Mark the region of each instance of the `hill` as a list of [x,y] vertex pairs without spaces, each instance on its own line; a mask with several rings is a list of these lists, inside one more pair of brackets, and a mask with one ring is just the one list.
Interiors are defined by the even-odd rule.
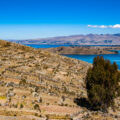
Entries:
[[114,47],[111,46],[110,48],[110,46],[108,47],[94,46],[96,47],[92,46],[81,46],[77,47],[77,46],[72,47],[68,47],[60,46],[62,47],[50,48],[41,48],[41,50],[44,50],[59,54],[63,55],[72,54],[88,55],[97,54],[97,55],[104,54],[116,54],[118,53],[114,51],[116,50],[120,50],[120,47],[116,47],[118,46]]
[[[65,57],[52,53],[45,51],[39,50],[21,45],[0,40],[0,45],[0,120],[30,120],[65,119],[70,120],[74,118],[77,120],[78,118],[83,119],[89,118],[90,119],[96,118],[96,114],[98,118],[106,118],[111,119],[117,117],[118,119],[118,112],[114,113],[111,117],[110,114],[106,114],[95,112],[90,111],[85,108],[79,107],[74,101],[75,98],[83,97],[87,97],[86,92],[84,81],[86,74],[87,70],[91,65],[91,64],[81,61]],[[117,102],[119,104],[119,98]]]
[[101,35],[95,34],[89,34],[87,35],[79,35],[67,36],[57,37],[45,38],[37,39],[21,40],[13,40],[13,42],[16,42],[22,44],[43,44],[58,45],[65,45],[63,44],[68,45],[120,45],[120,34],[99,34]]
[[[39,105],[42,113],[45,115],[49,113],[50,115],[50,112],[56,114],[61,114],[65,115],[72,111],[76,109],[71,108],[72,106],[76,106],[73,101],[74,98],[81,95],[81,94],[86,95],[84,85],[83,79],[84,79],[86,71],[90,65],[90,64],[72,59],[47,52],[40,50],[38,51],[35,49],[17,44],[7,42],[3,41],[0,41],[0,104],[1,102],[0,111],[0,115],[5,115],[9,116],[10,115],[14,115],[18,116],[23,114],[24,115],[35,115],[39,112],[38,111],[34,109],[35,105]],[[61,106],[68,106],[68,111],[65,111],[62,113],[59,112],[63,109],[64,111],[65,107],[61,108]],[[62,102],[63,97],[65,98],[64,102]],[[58,110],[56,110],[56,107],[58,107]]]

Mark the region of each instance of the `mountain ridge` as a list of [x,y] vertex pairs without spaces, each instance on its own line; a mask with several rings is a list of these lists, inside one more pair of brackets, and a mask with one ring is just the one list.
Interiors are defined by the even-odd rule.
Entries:
[[65,45],[63,44],[68,45],[120,45],[120,35],[119,33],[117,34],[95,34],[79,35],[63,36],[54,37],[46,38],[35,39],[21,40],[11,40],[9,41],[14,42],[22,44],[44,44],[59,45]]

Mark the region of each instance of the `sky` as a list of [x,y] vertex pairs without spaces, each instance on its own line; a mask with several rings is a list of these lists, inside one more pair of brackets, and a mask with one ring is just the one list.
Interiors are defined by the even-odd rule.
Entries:
[[120,33],[120,0],[0,0],[0,39],[18,40],[27,39],[42,38],[58,36],[78,35],[79,34],[91,34],[89,33],[98,34],[109,34]]

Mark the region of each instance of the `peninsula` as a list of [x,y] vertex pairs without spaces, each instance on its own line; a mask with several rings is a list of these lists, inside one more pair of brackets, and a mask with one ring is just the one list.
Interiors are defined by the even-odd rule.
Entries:
[[109,46],[105,47],[104,45],[104,47],[100,46],[78,46],[68,47],[60,46],[62,47],[50,48],[40,48],[43,50],[49,51],[55,53],[63,55],[72,54],[85,55],[89,55],[98,54],[96,55],[105,54],[117,54],[120,49],[120,46]]

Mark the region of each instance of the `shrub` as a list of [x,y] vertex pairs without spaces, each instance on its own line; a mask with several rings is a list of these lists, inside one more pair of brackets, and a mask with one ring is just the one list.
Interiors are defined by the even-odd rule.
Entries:
[[21,82],[20,80],[19,85],[25,85],[26,84],[26,80],[25,79],[21,79]]
[[119,86],[120,78],[120,74],[118,70],[118,67],[116,63],[111,64],[109,60],[105,60],[103,57],[99,57],[99,56],[95,58],[94,57],[93,67],[88,70],[86,78],[86,85],[88,97],[89,102],[92,108],[92,109],[97,110],[107,111],[108,106],[109,107],[113,107],[114,105],[114,97],[115,99],[118,95],[119,97]]
[[35,110],[39,110],[40,112],[40,108],[38,104],[35,104],[34,107]]
[[38,92],[39,88],[37,85],[35,88],[35,92]]
[[17,108],[18,106],[18,104],[15,104],[14,107]]
[[23,108],[24,107],[23,104],[20,104],[20,108]]
[[7,42],[3,44],[3,47],[8,47],[12,44],[9,42]]
[[35,116],[38,116],[38,113],[35,113]]

